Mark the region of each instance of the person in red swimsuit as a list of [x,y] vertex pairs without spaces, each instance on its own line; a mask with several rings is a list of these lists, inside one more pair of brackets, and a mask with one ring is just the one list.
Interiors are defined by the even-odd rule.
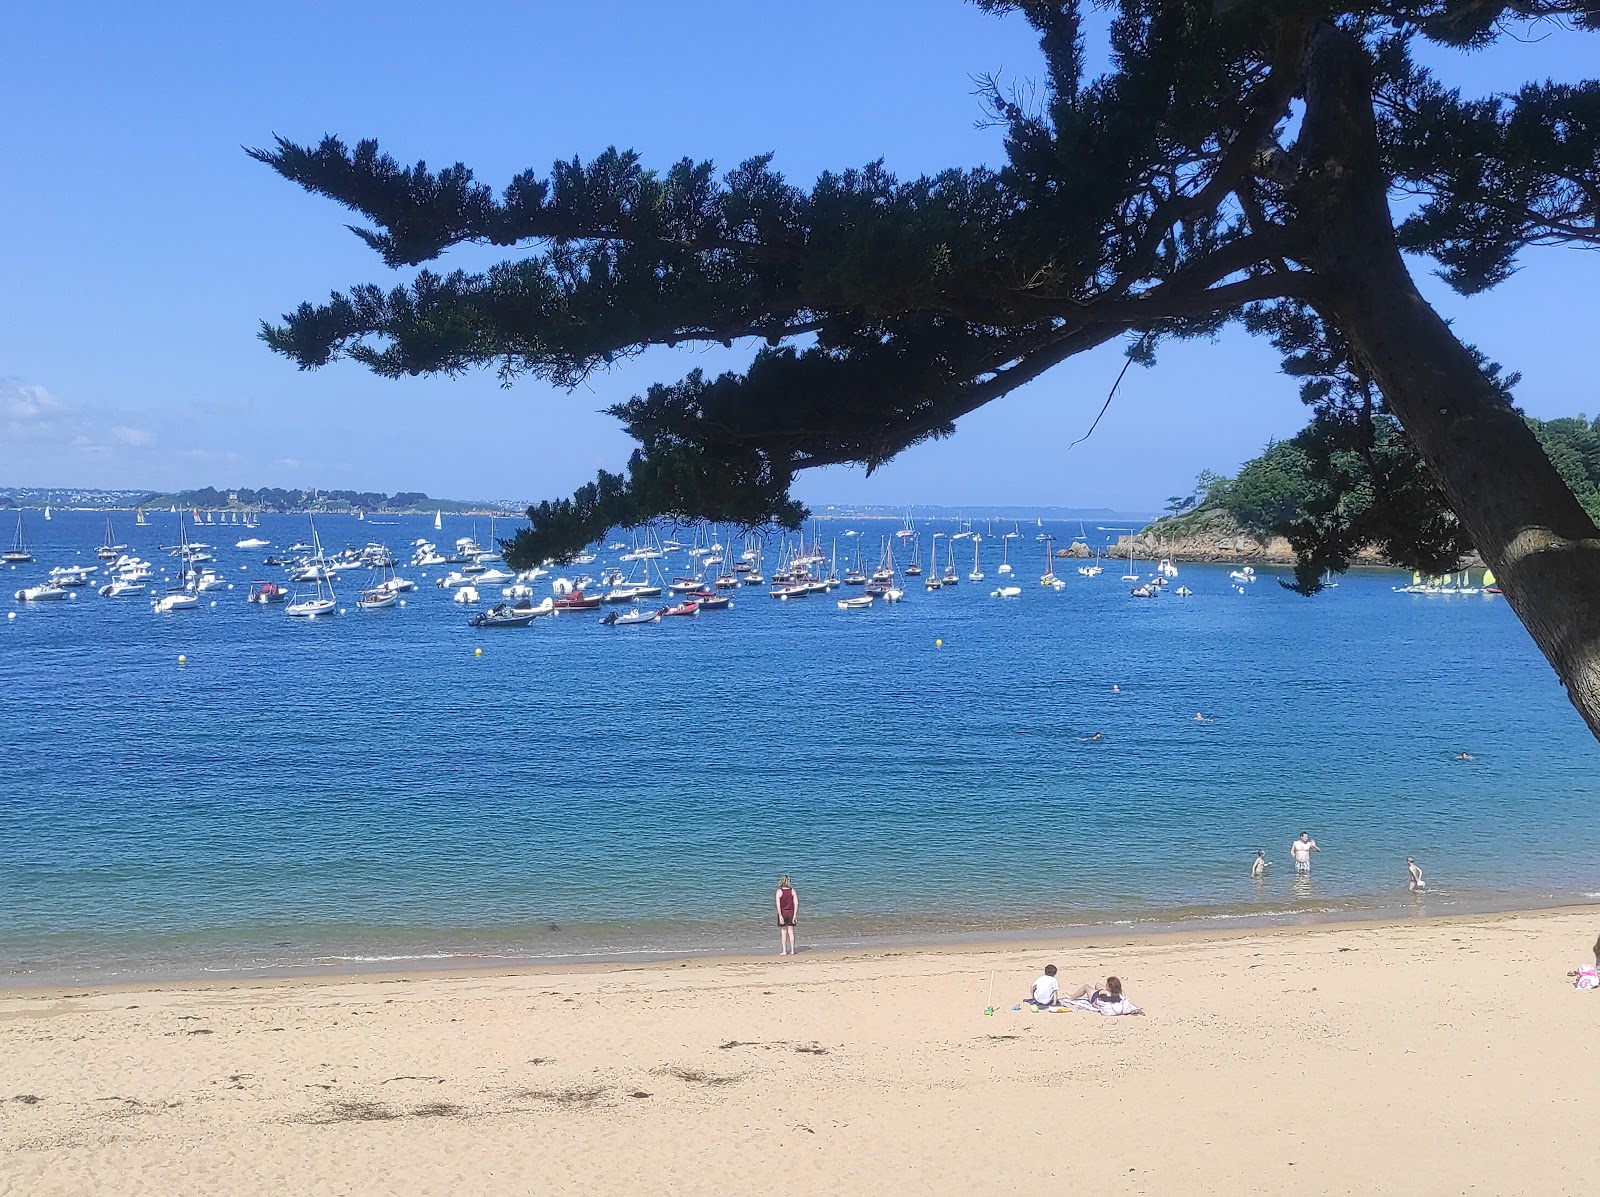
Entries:
[[795,932],[798,910],[798,895],[786,874],[780,878],[775,895],[775,901],[780,931],[781,954],[786,955],[798,954],[795,944]]

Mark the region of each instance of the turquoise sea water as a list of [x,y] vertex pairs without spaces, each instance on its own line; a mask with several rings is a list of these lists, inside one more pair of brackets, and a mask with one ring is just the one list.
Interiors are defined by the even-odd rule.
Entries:
[[[310,536],[304,517],[265,517],[261,530],[207,529],[232,589],[206,594],[216,607],[157,617],[144,599],[102,600],[90,586],[70,602],[26,608],[9,597],[57,564],[93,561],[104,517],[58,510],[50,524],[29,513],[38,564],[0,571],[10,620],[0,621],[0,981],[28,983],[434,961],[772,948],[772,883],[787,871],[801,892],[803,945],[1091,925],[1530,905],[1600,898],[1600,752],[1503,599],[1396,595],[1394,573],[1358,573],[1309,602],[1277,586],[1270,570],[1239,595],[1222,567],[1181,566],[1193,598],[1131,599],[1118,562],[1092,580],[1062,562],[1063,592],[1037,586],[1045,554],[1028,529],[1011,546],[1021,598],[992,599],[1001,540],[982,542],[986,583],[966,582],[972,543],[958,542],[961,586],[861,612],[838,611],[833,596],[778,603],[754,587],[734,593],[734,609],[637,628],[602,628],[591,613],[540,620],[524,631],[474,632],[429,568],[405,608],[305,622],[244,602],[263,555]],[[469,519],[369,521],[319,520],[326,548],[381,538],[403,555],[418,536],[446,543],[475,529]],[[162,567],[177,517],[160,513],[143,529],[118,516],[117,537]],[[1287,844],[1303,828],[1323,847],[1310,883],[1295,883]],[[823,541],[862,531],[871,556],[896,522],[824,523]],[[1414,900],[1404,888],[1406,854],[1428,869],[1429,895]],[[1262,886],[1247,877],[1258,846],[1276,863]],[[233,550],[249,534],[273,541],[271,550]]]

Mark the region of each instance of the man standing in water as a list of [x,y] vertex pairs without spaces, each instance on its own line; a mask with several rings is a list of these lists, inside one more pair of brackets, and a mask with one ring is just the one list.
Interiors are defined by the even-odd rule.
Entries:
[[1408,856],[1406,860],[1410,877],[1408,888],[1413,892],[1426,888],[1422,870],[1415,862],[1413,858]]
[[1296,873],[1310,874],[1311,870],[1311,855],[1315,852],[1320,852],[1320,848],[1307,832],[1302,832],[1297,840],[1293,841],[1291,845],[1291,855],[1295,864]]

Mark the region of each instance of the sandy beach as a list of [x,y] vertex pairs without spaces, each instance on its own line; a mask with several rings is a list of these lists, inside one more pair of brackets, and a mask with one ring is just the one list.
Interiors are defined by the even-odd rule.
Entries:
[[[23,1194],[414,1194],[596,1191],[703,1194],[1064,1191],[1063,1186],[1126,1193],[1576,1193],[1587,1190],[1600,1040],[1600,992],[1575,992],[1564,973],[1591,958],[1600,910],[1565,911],[1155,939],[1108,934],[1061,947],[1033,944],[493,973],[483,972],[0,994],[0,1192]],[[1052,960],[1068,985],[1116,972],[1148,1014],[1140,1019],[1012,1011],[1035,975]],[[996,973],[995,1015],[983,1015],[990,971]]]

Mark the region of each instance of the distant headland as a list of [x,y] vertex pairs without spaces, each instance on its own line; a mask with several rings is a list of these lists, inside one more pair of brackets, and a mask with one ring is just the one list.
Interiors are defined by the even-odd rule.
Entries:
[[431,514],[437,511],[461,515],[523,515],[527,506],[526,501],[500,500],[456,500],[433,497],[421,492],[400,492],[393,494],[340,490],[265,488],[221,489],[210,487],[172,492],[72,487],[42,488],[0,487],[0,507],[51,507],[86,510],[166,509],[299,514]]

